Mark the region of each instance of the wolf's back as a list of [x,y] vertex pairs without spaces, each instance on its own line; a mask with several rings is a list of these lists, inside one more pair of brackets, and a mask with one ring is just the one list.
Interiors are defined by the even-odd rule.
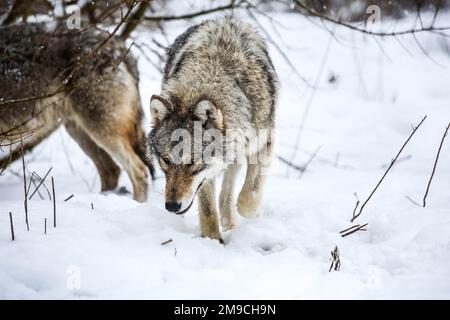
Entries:
[[[35,91],[42,91],[50,85],[60,85],[81,60],[93,50],[109,35],[105,32],[94,30],[68,30],[62,24],[50,30],[46,24],[32,24],[24,25],[20,24],[0,28],[0,56],[5,57],[0,60],[0,79],[3,84],[0,89],[4,99],[5,95],[25,95]],[[137,70],[129,56],[125,57],[126,49],[123,42],[114,36],[94,54],[92,58],[85,61],[82,67],[76,74],[77,78],[84,77],[90,74],[101,76],[107,69],[123,60],[130,67],[132,75],[137,77]]]
[[[207,97],[219,104],[225,114],[240,114],[244,117],[250,117],[251,121],[259,126],[272,126],[273,122],[278,83],[277,76],[267,50],[265,40],[252,26],[232,17],[216,20],[209,20],[189,28],[175,40],[172,46],[168,49],[163,81],[163,93],[177,97],[181,109],[189,108],[201,97]],[[241,108],[240,112],[235,108]]]
[[[88,59],[83,61],[83,58],[90,54],[109,35],[105,32],[94,30],[69,30],[63,25],[58,25],[50,29],[46,24],[37,23],[25,25],[14,25],[0,28],[0,79],[0,97],[5,101],[38,97],[50,94],[65,86],[69,89],[62,95],[71,99],[95,96],[95,92],[105,91],[103,80],[110,78],[114,79],[114,73],[120,72],[118,65],[123,61],[127,70],[137,82],[138,74],[135,59],[127,52],[124,42],[116,37],[112,38]],[[28,101],[0,105],[0,131],[8,130],[5,126],[12,123],[20,124],[36,114],[41,105],[51,100],[32,99]],[[62,106],[62,101],[53,103],[55,109]],[[68,84],[68,77],[71,73],[75,75]],[[81,69],[77,66],[82,60]]]

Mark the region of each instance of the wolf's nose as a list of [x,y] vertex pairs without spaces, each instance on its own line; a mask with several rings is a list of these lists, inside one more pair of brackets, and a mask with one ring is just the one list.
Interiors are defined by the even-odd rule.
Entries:
[[165,205],[166,210],[172,212],[176,212],[180,211],[181,207],[181,203],[173,202],[166,202]]

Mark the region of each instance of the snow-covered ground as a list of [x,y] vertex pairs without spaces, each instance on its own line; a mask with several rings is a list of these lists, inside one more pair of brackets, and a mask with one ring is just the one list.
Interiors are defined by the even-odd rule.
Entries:
[[[294,163],[303,165],[317,148],[322,147],[304,175],[276,160],[267,182],[261,217],[254,220],[240,219],[237,229],[224,234],[225,245],[199,237],[199,224],[195,206],[183,217],[165,212],[163,195],[164,179],[160,178],[152,185],[148,203],[140,204],[132,200],[130,195],[99,194],[99,179],[92,163],[61,128],[26,158],[28,171],[37,171],[42,177],[51,166],[57,190],[58,227],[52,228],[53,205],[42,188],[44,200],[35,195],[29,203],[30,231],[26,230],[23,209],[23,191],[20,162],[14,163],[0,180],[0,298],[171,298],[180,299],[253,298],[257,299],[376,298],[450,298],[450,139],[444,146],[425,209],[405,197],[421,202],[444,128],[450,120],[450,57],[443,49],[443,40],[435,35],[423,33],[416,36],[430,56],[424,54],[412,36],[378,39],[332,26],[328,27],[338,35],[332,36],[320,23],[314,24],[298,15],[272,14],[274,22],[260,16],[260,21],[303,76],[320,88],[314,92],[304,83],[271,43],[270,51],[281,80],[281,92],[277,117],[277,136],[276,155],[292,159],[300,125],[310,104]],[[401,161],[395,166],[355,223],[369,223],[368,230],[341,239],[339,231],[351,226],[350,220],[356,201],[354,193],[362,200],[367,197],[411,131],[425,114],[428,118],[404,150]],[[160,77],[145,59],[140,58],[141,96],[147,114],[149,96],[159,91]],[[329,272],[331,251],[337,245],[340,251],[341,270]],[[170,25],[170,41],[188,25],[180,22]],[[11,243],[9,211],[13,212],[16,240]],[[387,20],[383,27],[400,30],[412,24],[395,26]],[[120,185],[130,189],[128,178],[123,174]],[[142,42],[150,41],[150,34],[142,33],[139,38]],[[44,218],[49,222],[44,236]],[[448,15],[439,19],[443,25]]]

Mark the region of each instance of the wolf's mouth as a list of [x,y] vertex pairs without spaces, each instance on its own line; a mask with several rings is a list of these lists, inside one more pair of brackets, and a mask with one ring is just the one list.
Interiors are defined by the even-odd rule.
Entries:
[[187,208],[183,210],[176,212],[175,213],[175,214],[180,215],[182,215],[188,211],[191,207],[195,198],[197,192],[200,188],[206,179],[204,179],[199,185],[196,190],[192,198],[191,202]]

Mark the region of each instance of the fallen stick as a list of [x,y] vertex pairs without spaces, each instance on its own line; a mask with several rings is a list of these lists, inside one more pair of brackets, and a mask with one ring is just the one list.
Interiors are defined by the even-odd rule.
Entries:
[[355,225],[354,225],[350,227],[339,232],[341,234],[345,233],[350,230],[351,230],[360,226],[359,224]]
[[174,240],[170,239],[169,240],[162,242],[161,245],[165,245],[172,242]]
[[68,201],[74,197],[74,194],[72,194],[63,201],[66,202]]
[[351,231],[349,231],[345,233],[342,233],[345,231],[341,231],[341,237],[345,237],[359,231],[366,231],[368,230],[364,228],[369,224],[368,223],[364,224],[355,226],[347,229]]

